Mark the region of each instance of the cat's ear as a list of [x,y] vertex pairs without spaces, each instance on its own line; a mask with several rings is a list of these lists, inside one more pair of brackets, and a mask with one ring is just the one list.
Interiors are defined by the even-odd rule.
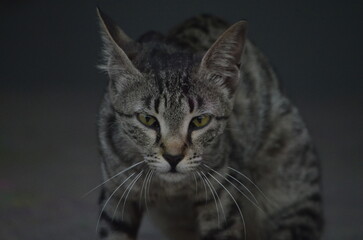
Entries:
[[111,80],[114,81],[115,86],[119,91],[122,86],[122,79],[136,77],[142,75],[133,64],[128,56],[130,50],[134,44],[134,41],[121,30],[113,20],[104,13],[97,7],[97,13],[99,20],[101,33],[104,46],[104,50],[103,52],[105,61],[103,65],[100,66],[100,68],[107,71],[110,76]]
[[241,60],[245,45],[246,41],[247,23],[246,21],[241,21],[236,23],[226,30],[207,51],[202,59],[199,71],[206,77],[211,81],[215,81],[219,85],[227,88],[228,92],[232,94],[234,93],[237,87],[239,79]]

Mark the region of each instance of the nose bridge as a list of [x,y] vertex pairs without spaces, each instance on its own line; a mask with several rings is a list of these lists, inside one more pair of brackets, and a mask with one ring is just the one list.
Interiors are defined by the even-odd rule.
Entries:
[[180,135],[172,136],[170,136],[165,138],[163,142],[164,148],[164,152],[171,155],[180,155],[184,152],[185,148],[185,143],[183,137]]
[[183,154],[186,148],[186,141],[187,133],[183,131],[184,127],[185,114],[183,102],[174,101],[179,97],[177,96],[171,96],[168,102],[168,107],[163,114],[165,121],[166,128],[162,135],[163,151],[164,153],[175,156]]

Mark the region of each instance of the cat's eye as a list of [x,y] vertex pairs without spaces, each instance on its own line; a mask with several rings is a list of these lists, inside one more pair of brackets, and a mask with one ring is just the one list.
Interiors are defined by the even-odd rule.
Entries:
[[206,115],[201,115],[193,118],[191,122],[191,127],[196,129],[201,128],[207,126],[211,119],[210,115],[208,115],[204,114]]
[[154,117],[146,114],[140,113],[138,114],[137,115],[137,119],[143,124],[148,127],[153,127],[157,125],[157,119]]

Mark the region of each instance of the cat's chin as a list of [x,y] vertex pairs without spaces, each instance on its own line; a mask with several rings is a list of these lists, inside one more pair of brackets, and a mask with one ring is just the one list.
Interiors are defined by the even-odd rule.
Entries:
[[184,179],[187,175],[183,173],[178,173],[180,172],[174,173],[170,172],[166,172],[164,173],[159,173],[159,177],[164,180],[168,182],[178,182]]

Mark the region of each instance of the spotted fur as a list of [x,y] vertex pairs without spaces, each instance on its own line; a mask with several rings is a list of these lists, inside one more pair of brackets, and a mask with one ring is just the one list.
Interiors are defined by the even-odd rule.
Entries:
[[[204,15],[190,19],[173,29],[165,36],[155,32],[147,33],[134,42],[104,13],[98,11],[104,45],[104,60],[101,68],[108,74],[110,81],[99,113],[99,138],[102,171],[104,182],[99,202],[101,207],[98,229],[100,239],[115,240],[136,239],[139,226],[143,215],[148,212],[151,218],[170,239],[231,240],[249,239],[254,240],[320,240],[322,228],[322,220],[319,164],[313,144],[307,130],[296,109],[280,90],[279,83],[267,60],[255,46],[246,39],[246,23],[241,21],[228,28],[228,24],[216,17]],[[193,128],[191,121],[199,115],[210,115],[211,121],[203,128]],[[140,113],[155,117],[158,123],[149,128],[137,119]]]

